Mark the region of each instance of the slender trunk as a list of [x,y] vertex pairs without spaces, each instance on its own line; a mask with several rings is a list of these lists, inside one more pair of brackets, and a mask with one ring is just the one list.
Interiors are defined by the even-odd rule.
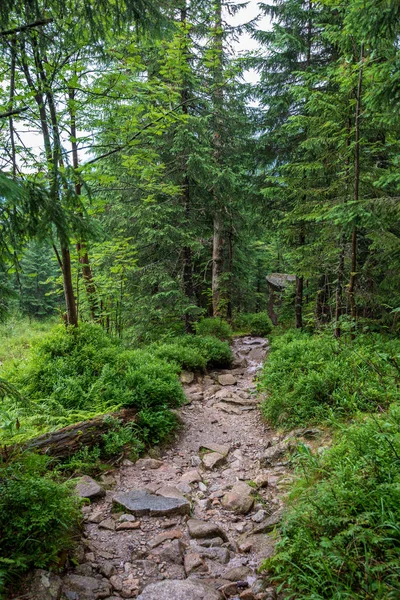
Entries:
[[227,307],[226,312],[227,320],[232,323],[232,295],[233,281],[232,282],[233,272],[233,227],[231,222],[228,233],[228,258],[227,273],[228,277],[227,288]]
[[[363,77],[364,46],[362,44],[360,55],[360,63],[357,91],[355,118],[355,145],[354,168],[354,201],[359,202],[360,170],[360,127],[361,101]],[[357,307],[355,297],[355,291],[357,264],[357,228],[355,225],[352,232],[351,247],[351,272],[348,290],[352,321],[356,322],[357,314]],[[354,338],[354,331],[351,336]]]
[[[78,259],[81,265],[82,273],[92,321],[98,322],[98,311],[97,292],[90,264],[86,243],[84,240],[79,240],[76,244]],[[79,198],[81,194],[82,188],[81,182],[77,178],[77,171],[79,167],[79,163],[77,139],[76,114],[75,105],[75,90],[70,87],[69,94],[70,128],[71,138],[72,160],[76,178],[75,185],[75,195]]]
[[[52,95],[48,88],[44,69],[39,57],[38,50],[36,43],[32,42],[34,52],[36,68],[39,70],[39,77],[42,85],[38,89],[35,85],[27,63],[25,50],[22,46],[21,52],[22,60],[22,67],[29,87],[33,92],[39,111],[40,121],[51,185],[51,194],[55,203],[58,202],[59,187],[58,178],[58,163],[61,158],[61,151],[59,130],[55,106]],[[69,249],[63,232],[56,225],[57,231],[60,242],[61,256],[57,256],[62,271],[64,292],[66,307],[66,323],[77,326],[77,314],[75,297],[73,287],[71,261]],[[53,149],[52,147],[49,124],[42,87],[44,87],[50,111],[50,121],[52,126],[53,138]]]
[[14,108],[15,88],[16,57],[16,40],[14,36],[11,43],[11,70],[10,81],[9,104],[9,109],[10,113],[9,120],[9,124],[10,138],[11,148],[12,170],[13,178],[16,178],[17,173],[16,154],[15,139],[14,122],[12,113]]
[[[222,119],[223,91],[222,87],[223,79],[223,68],[222,61],[223,51],[222,6],[221,0],[217,0],[215,4],[214,21],[214,48],[216,55],[214,81],[213,101],[214,107],[214,156],[217,167],[221,160],[221,135],[223,126]],[[212,299],[213,317],[221,317],[223,312],[222,303],[222,289],[223,261],[224,235],[224,222],[221,201],[214,193],[213,239],[212,266]]]
[[339,258],[339,262],[337,274],[336,296],[335,315],[335,327],[334,334],[336,338],[340,338],[341,336],[340,318],[342,314],[342,299],[343,289],[344,273],[345,251],[345,241],[344,236],[342,236],[341,243],[341,249]]
[[76,303],[72,280],[72,275],[70,253],[69,249],[61,242],[62,271],[63,275],[63,281],[64,293],[66,304],[66,320],[68,325],[77,326],[78,322]]
[[[192,305],[195,300],[193,277],[193,264],[192,249],[188,244],[183,247],[183,269],[182,273],[183,281],[183,290],[185,295],[189,300]],[[187,163],[185,153],[183,156],[183,169],[184,174],[182,196],[185,224],[189,227],[191,210],[190,185],[190,180],[187,171]],[[187,81],[183,81],[182,85],[181,94],[182,111],[184,115],[189,115],[189,107],[188,103],[189,97],[189,90]],[[186,333],[190,334],[194,333],[193,320],[190,313],[186,311],[184,316]],[[180,16],[181,22],[185,31],[187,22],[187,0],[184,0],[180,12]],[[188,65],[190,58],[185,45],[185,60]]]
[[[295,305],[296,327],[298,329],[303,329],[303,302],[304,280],[304,276],[296,276],[296,296]],[[300,247],[304,246],[305,242],[304,226],[301,224],[299,244]]]

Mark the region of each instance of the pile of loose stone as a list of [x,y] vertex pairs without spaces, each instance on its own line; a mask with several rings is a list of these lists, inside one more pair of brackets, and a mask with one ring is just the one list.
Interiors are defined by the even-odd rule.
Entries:
[[270,600],[277,598],[274,588],[256,572],[261,562],[272,554],[275,542],[274,529],[282,515],[282,496],[291,477],[285,457],[292,441],[277,436],[266,427],[257,408],[259,400],[255,395],[254,376],[261,365],[267,350],[267,343],[264,339],[242,338],[234,341],[235,364],[233,369],[198,377],[188,372],[182,375],[188,402],[180,411],[183,427],[174,444],[162,455],[140,459],[134,464],[126,459],[119,468],[103,476],[99,482],[84,476],[77,485],[77,494],[90,500],[90,504],[84,507],[84,532],[75,557],[77,565],[63,576],[38,570],[32,574],[26,599],[45,600],[117,600],[124,599],[153,600]]

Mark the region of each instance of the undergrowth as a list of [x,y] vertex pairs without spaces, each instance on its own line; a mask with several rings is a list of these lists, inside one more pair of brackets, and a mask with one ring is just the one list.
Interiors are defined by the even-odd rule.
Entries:
[[313,455],[306,449],[298,456],[297,469],[300,479],[292,492],[290,505],[281,528],[281,537],[274,556],[265,562],[264,567],[285,591],[285,598],[300,598],[304,600],[359,600],[369,598],[384,600],[400,598],[400,407],[395,405],[388,414],[363,418],[338,433],[335,445],[320,456]]
[[400,597],[400,429],[399,364],[400,342],[377,334],[361,335],[355,340],[335,340],[326,333],[313,336],[297,332],[290,332],[274,340],[272,351],[261,376],[260,385],[268,396],[263,408],[265,416],[272,424],[287,428],[319,424],[333,424],[333,446],[316,453],[306,446],[301,447],[296,458],[297,481],[292,489],[274,555],[264,563],[263,567],[284,593],[285,598],[308,600],[360,600],[364,599],[393,600]]
[[268,421],[273,425],[287,428],[332,422],[350,417],[359,411],[367,412],[385,409],[392,403],[400,401],[400,392],[398,384],[400,375],[400,341],[387,339],[377,334],[360,336],[353,342],[342,340],[337,341],[330,334],[313,335],[291,331],[274,340],[271,352],[260,377],[259,387],[269,395],[263,405],[263,412]]
[[139,349],[127,349],[118,341],[107,335],[101,327],[82,323],[78,328],[57,327],[34,345],[26,359],[10,361],[1,371],[1,376],[15,386],[21,394],[23,401],[7,397],[0,410],[0,441],[6,443],[28,439],[33,436],[124,407],[135,407],[139,411],[163,411],[180,405],[184,400],[184,394],[177,375],[183,368],[201,370],[211,366],[228,366],[233,358],[228,344],[212,337],[184,336],[163,344],[155,344]]

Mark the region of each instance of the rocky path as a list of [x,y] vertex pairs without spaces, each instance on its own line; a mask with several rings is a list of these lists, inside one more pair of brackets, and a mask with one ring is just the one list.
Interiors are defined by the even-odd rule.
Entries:
[[61,577],[41,571],[35,571],[30,594],[23,597],[38,600],[96,600],[102,598],[113,600],[136,598],[140,600],[264,600],[277,598],[275,592],[256,572],[260,562],[272,553],[274,540],[271,533],[281,514],[280,483],[285,475],[285,466],[280,460],[287,446],[266,427],[259,412],[254,379],[268,351],[267,341],[260,338],[236,338],[233,344],[235,360],[233,370],[214,372],[197,379],[191,374],[183,374],[188,402],[180,411],[183,427],[175,443],[158,458],[143,458],[134,464],[126,459],[119,469],[102,477],[101,486],[85,477],[79,487],[82,495],[91,497],[91,504],[85,508],[85,527],[74,570]]

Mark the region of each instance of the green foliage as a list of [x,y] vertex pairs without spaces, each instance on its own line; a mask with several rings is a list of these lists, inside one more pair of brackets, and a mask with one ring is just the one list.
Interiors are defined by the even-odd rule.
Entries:
[[170,438],[172,433],[179,425],[177,416],[172,411],[168,410],[151,411],[147,409],[148,410],[143,410],[139,413],[136,421],[140,432],[140,437],[146,445],[148,447],[164,443]]
[[390,340],[378,335],[359,336],[353,344],[334,340],[329,333],[312,337],[304,333],[292,331],[274,340],[270,356],[264,367],[260,380],[260,387],[267,392],[268,396],[263,405],[263,413],[272,424],[288,428],[350,417],[358,411],[374,411],[400,399],[397,362],[400,354],[400,341]]
[[260,312],[258,313],[248,313],[240,314],[235,320],[235,327],[242,331],[248,332],[249,334],[262,337],[268,335],[272,330],[272,325],[271,321],[268,316],[266,312]]
[[147,347],[147,349],[158,357],[169,362],[176,363],[180,369],[205,371],[206,368],[225,368],[229,367],[233,359],[233,355],[228,343],[217,338],[211,335],[187,335],[176,338],[172,338],[168,343],[156,344]]
[[398,598],[400,589],[400,531],[399,527],[400,515],[400,407],[394,405],[389,413],[364,419],[338,433],[336,445],[317,458],[305,449],[298,457],[298,472],[300,479],[292,494],[292,501],[281,529],[282,536],[277,545],[277,553],[264,565],[282,585],[286,598],[341,600],[359,600],[372,597],[383,600]]
[[228,323],[221,318],[205,318],[195,324],[196,332],[198,335],[207,336],[214,336],[222,340],[230,340],[232,336],[232,329]]
[[0,593],[1,595],[1,577],[3,584],[19,573],[33,567],[44,568],[56,564],[58,555],[63,551],[68,551],[72,544],[72,535],[77,528],[81,516],[77,497],[73,495],[70,484],[65,483],[61,484],[54,481],[46,474],[48,462],[46,458],[28,454],[14,457],[7,463],[0,463]]

